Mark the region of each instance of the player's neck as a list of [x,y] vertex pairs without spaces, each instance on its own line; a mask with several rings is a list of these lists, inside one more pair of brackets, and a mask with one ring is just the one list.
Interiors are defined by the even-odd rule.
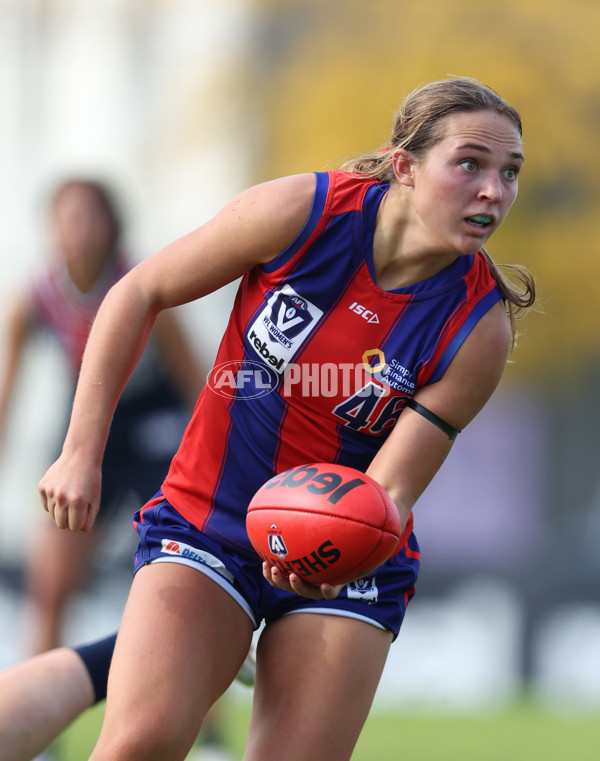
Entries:
[[395,193],[388,192],[382,201],[378,212],[373,243],[373,262],[377,285],[384,290],[391,290],[412,285],[436,274],[451,264],[456,258],[456,252],[445,252],[429,240],[415,213],[407,193],[401,188],[397,188]]

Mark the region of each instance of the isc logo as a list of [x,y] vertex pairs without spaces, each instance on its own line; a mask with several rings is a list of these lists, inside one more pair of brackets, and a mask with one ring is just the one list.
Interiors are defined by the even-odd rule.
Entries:
[[355,313],[359,315],[369,323],[379,323],[379,319],[377,314],[371,310],[356,302],[354,302],[350,305],[349,309]]

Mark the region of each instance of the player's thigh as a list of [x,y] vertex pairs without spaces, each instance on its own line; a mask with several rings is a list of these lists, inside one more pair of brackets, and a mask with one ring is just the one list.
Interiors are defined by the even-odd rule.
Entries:
[[134,579],[117,639],[109,679],[104,732],[112,740],[125,734],[133,738],[151,735],[157,740],[192,742],[206,711],[233,680],[247,653],[252,635],[252,622],[233,598],[206,575],[188,566],[174,563],[153,563],[140,569]]
[[299,613],[286,616],[266,628],[260,637],[257,655],[257,674],[251,727],[245,761],[271,761],[284,755],[287,761],[341,761],[349,759],[370,709],[392,640],[392,634],[362,621],[344,617],[311,613]]

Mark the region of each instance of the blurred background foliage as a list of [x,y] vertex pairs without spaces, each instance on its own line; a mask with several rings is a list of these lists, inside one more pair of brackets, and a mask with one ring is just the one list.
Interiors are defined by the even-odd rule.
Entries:
[[530,316],[524,325],[525,339],[515,353],[507,378],[532,381],[553,392],[574,381],[580,369],[595,361],[600,343],[598,311],[600,264],[594,226],[600,192],[600,152],[596,141],[600,122],[600,4],[595,0],[577,0],[568,4],[554,0],[508,0],[502,4],[467,0],[425,0],[417,4],[392,0],[285,0],[256,0],[264,15],[254,61],[256,80],[252,92],[265,112],[264,147],[255,170],[257,181],[288,173],[335,168],[343,159],[386,142],[395,108],[407,92],[427,81],[454,75],[476,77],[496,90],[522,112],[526,166],[521,176],[520,196],[503,228],[493,237],[488,248],[498,262],[526,264],[535,274],[545,314]]

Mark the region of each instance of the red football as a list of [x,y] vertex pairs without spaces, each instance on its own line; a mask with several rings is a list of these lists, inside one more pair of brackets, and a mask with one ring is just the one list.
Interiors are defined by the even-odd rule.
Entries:
[[396,550],[401,532],[401,524],[396,506],[385,490],[369,476],[351,467],[327,463],[312,463],[292,468],[272,478],[259,489],[249,504],[246,522],[249,538],[260,557],[288,574],[294,572],[311,584],[329,583],[343,584],[369,574],[381,565]]

